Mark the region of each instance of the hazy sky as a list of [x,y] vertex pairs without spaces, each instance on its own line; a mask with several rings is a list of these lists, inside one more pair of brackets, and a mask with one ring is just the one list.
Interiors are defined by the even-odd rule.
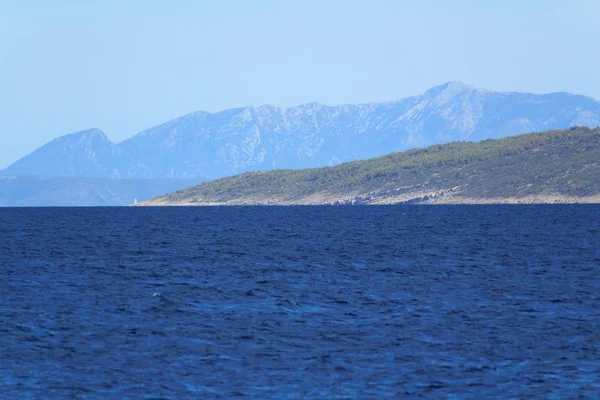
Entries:
[[445,81],[458,80],[490,89],[538,92],[568,91],[600,98],[600,23],[600,0],[438,0],[361,0],[256,0],[166,1],[0,0],[0,169],[57,136],[96,126],[117,142],[167,120],[195,110],[215,111],[238,106],[268,104],[284,106],[316,101],[328,104],[387,101],[417,94]]

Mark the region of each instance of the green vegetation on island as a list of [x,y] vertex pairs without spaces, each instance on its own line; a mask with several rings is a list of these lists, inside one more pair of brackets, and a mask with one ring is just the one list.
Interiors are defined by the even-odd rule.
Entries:
[[292,204],[382,204],[405,203],[495,203],[600,202],[600,128],[575,127],[565,130],[526,134],[501,139],[478,142],[455,142],[397,153],[377,158],[346,163],[331,167],[296,170],[276,170],[246,173],[209,182],[149,200],[146,205]]

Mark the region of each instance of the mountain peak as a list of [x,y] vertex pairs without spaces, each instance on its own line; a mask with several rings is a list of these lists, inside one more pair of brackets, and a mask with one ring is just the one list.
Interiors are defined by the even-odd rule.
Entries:
[[99,138],[104,140],[108,140],[108,139],[105,133],[101,130],[97,128],[92,128],[80,131],[79,131],[63,136],[64,137],[68,137],[73,139],[76,138]]
[[455,94],[467,92],[474,90],[481,90],[474,86],[466,84],[460,81],[451,81],[434,87],[430,89],[425,92],[425,96],[436,96],[442,93],[453,93]]
[[106,137],[102,130],[95,128],[91,128],[59,137],[37,149],[33,152],[17,161],[1,172],[5,173],[32,175],[94,177],[114,177],[114,170],[124,169],[123,166],[127,166],[130,160],[128,156]]

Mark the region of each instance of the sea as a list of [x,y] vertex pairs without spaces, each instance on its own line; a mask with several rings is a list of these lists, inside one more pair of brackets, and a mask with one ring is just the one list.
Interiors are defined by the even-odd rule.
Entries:
[[0,399],[233,399],[600,399],[600,205],[534,205],[414,206],[165,207],[83,208],[0,208]]

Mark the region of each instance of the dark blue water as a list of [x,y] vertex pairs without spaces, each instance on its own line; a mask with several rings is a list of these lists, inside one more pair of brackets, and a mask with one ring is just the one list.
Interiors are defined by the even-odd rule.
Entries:
[[129,398],[178,399],[217,398],[285,399],[336,398],[599,398],[600,389],[600,206],[359,206],[353,207],[0,209],[0,397],[4,399],[50,398],[113,399]]

